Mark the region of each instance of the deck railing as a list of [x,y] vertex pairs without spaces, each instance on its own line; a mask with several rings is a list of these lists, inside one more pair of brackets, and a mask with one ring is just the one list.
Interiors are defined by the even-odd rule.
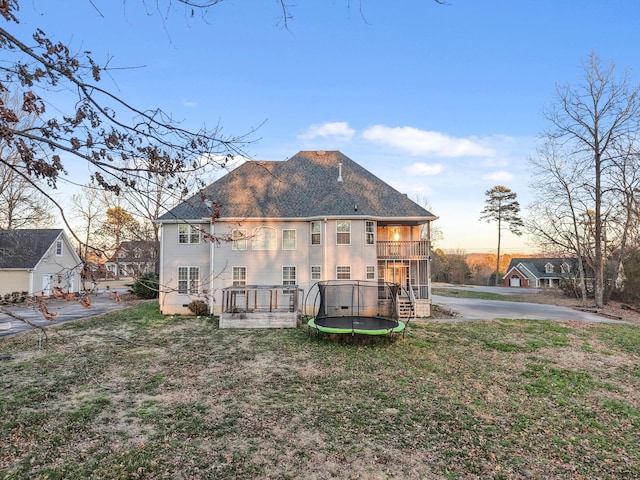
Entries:
[[429,255],[429,242],[426,240],[422,240],[418,241],[377,241],[377,259],[427,259]]
[[247,286],[233,286],[222,289],[222,309],[223,313],[277,312],[297,312],[300,308],[303,291],[295,285],[251,285]]

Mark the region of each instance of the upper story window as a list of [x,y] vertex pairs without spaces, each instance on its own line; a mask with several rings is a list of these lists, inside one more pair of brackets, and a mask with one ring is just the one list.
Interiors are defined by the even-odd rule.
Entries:
[[365,221],[365,243],[368,245],[374,245],[375,243],[375,222],[373,221]]
[[296,250],[296,230],[290,229],[286,229],[282,231],[282,250]]
[[135,248],[134,251],[134,258],[141,258],[142,254],[142,252],[140,248]]
[[252,248],[254,250],[276,250],[277,246],[276,237],[276,229],[269,227],[258,227],[253,229]]
[[337,230],[336,243],[339,245],[349,245],[351,242],[351,222],[347,220],[337,220]]
[[63,244],[62,240],[58,240],[56,241],[55,250],[55,255],[58,256],[62,256],[63,254]]
[[563,262],[561,266],[561,271],[566,274],[570,273],[571,269],[571,267],[567,262]]
[[311,244],[314,245],[320,245],[321,243],[321,222],[319,221],[312,221],[310,225],[311,231]]
[[200,230],[198,226],[194,225],[184,224],[179,224],[179,244],[200,244]]
[[547,263],[545,266],[545,273],[554,273],[554,267],[551,263]]
[[232,229],[232,250],[242,251],[243,250],[247,250],[247,229]]

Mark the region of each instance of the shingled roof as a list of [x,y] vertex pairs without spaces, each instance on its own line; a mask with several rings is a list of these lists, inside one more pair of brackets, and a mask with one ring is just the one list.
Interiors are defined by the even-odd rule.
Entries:
[[30,269],[35,268],[38,263],[63,231],[62,229],[23,229],[19,230],[0,230],[0,269]]
[[[575,259],[562,257],[558,258],[538,257],[529,257],[527,258],[512,258],[509,265],[507,272],[522,265],[530,272],[538,278],[557,278],[569,276],[567,273],[562,271],[562,264],[568,264],[573,275],[577,270],[577,262]],[[548,274],[545,270],[547,264],[551,263],[554,267],[554,272]]]
[[[246,162],[204,189],[201,194],[195,195],[160,217],[158,221],[195,220],[211,217],[212,211],[210,200],[218,206],[220,218],[246,219],[251,218],[311,218],[323,216],[361,216],[371,218],[412,218],[419,221],[433,220],[437,217],[374,175],[339,151],[302,151],[285,161],[258,162],[254,161]],[[340,173],[343,181],[337,181]]]

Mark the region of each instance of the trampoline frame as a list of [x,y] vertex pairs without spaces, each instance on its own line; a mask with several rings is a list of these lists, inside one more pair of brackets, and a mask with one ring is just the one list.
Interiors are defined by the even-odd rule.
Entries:
[[[314,285],[318,289],[314,303],[315,316],[308,320],[307,324],[310,330],[314,330],[319,333],[336,334],[342,334],[379,336],[400,333],[404,333],[407,323],[399,320],[397,313],[397,295],[401,287],[399,285],[386,282],[354,280],[328,280],[319,282]],[[370,289],[376,289],[377,300],[381,287],[386,296],[382,298],[390,299],[393,316],[373,315],[365,315],[361,313],[362,309],[367,307],[360,304],[361,295],[360,287]],[[346,306],[346,310],[351,313],[343,315],[328,314],[324,296],[331,286],[346,289],[351,287],[351,305]],[[315,308],[320,297],[320,304]]]
[[404,331],[406,326],[404,322],[397,320],[396,326],[392,327],[379,329],[359,328],[357,325],[361,319],[365,319],[390,320],[384,317],[358,317],[351,316],[347,317],[325,317],[322,319],[339,319],[343,321],[347,319],[351,322],[351,328],[337,327],[333,327],[322,325],[318,325],[315,318],[310,319],[307,323],[309,327],[323,333],[332,334],[349,334],[353,335],[357,334],[364,335],[387,335],[391,333],[400,333]]

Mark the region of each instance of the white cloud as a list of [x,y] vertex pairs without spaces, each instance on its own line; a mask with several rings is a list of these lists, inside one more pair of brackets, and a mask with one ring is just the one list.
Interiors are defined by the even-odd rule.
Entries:
[[493,148],[486,147],[476,137],[464,138],[452,137],[439,132],[421,130],[413,127],[388,127],[381,125],[375,125],[363,131],[363,138],[369,141],[392,146],[405,151],[413,155],[428,155],[444,157],[494,156],[496,152]]
[[182,102],[184,107],[193,108],[191,107],[196,107],[198,106],[198,102],[194,101],[183,100],[183,102]]
[[410,174],[415,175],[425,176],[436,175],[443,172],[444,168],[442,164],[437,163],[433,164],[418,162],[419,163],[414,163],[408,167],[404,167],[404,171]]
[[514,177],[511,173],[504,171],[497,171],[483,176],[483,179],[495,181],[493,182],[500,182],[511,181]]
[[488,158],[483,161],[483,165],[487,167],[495,168],[500,167],[506,167],[509,163],[508,159],[502,158]]
[[297,136],[299,139],[310,140],[320,137],[333,137],[340,141],[349,141],[355,133],[354,129],[350,128],[347,122],[327,122],[320,124],[313,124],[303,133]]

